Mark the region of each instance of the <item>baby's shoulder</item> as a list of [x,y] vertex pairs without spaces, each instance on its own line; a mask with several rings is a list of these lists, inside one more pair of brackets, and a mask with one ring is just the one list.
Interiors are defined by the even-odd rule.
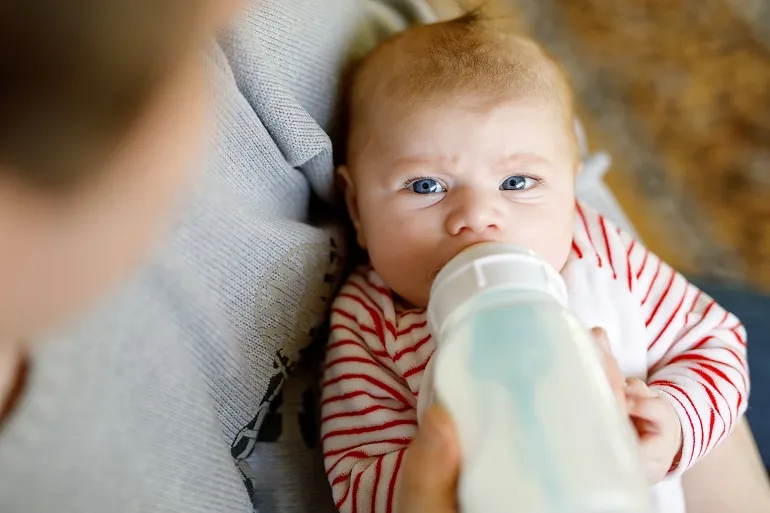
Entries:
[[601,275],[608,274],[615,280],[625,285],[629,292],[633,287],[634,276],[630,268],[630,254],[637,243],[631,235],[619,227],[609,219],[591,207],[586,205],[581,202],[577,202],[574,226],[572,252],[569,260],[573,263],[579,261],[582,269],[592,274],[597,273]]

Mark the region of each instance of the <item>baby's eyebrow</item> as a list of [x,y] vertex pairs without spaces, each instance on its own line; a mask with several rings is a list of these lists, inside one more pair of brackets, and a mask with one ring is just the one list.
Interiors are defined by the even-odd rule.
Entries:
[[437,156],[425,156],[408,157],[397,159],[394,163],[394,169],[402,170],[416,168],[445,168],[448,166],[452,165],[452,161],[446,158]]

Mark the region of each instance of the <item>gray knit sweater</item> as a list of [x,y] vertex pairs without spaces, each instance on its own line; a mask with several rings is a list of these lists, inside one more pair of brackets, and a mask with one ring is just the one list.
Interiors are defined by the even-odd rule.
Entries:
[[312,391],[299,380],[278,393],[284,378],[321,326],[341,272],[343,241],[331,215],[332,184],[331,123],[339,72],[352,53],[365,51],[380,38],[427,13],[418,2],[359,0],[256,0],[210,55],[218,130],[211,138],[211,153],[204,176],[181,222],[147,265],[95,311],[39,347],[34,357],[30,383],[19,407],[0,432],[0,513],[244,512],[252,509],[251,495],[259,512],[329,511],[330,493],[316,455]]
[[[0,430],[0,513],[247,512],[254,506],[261,513],[299,513],[334,510],[317,447],[314,340],[320,336],[328,307],[344,266],[344,240],[332,204],[332,117],[339,73],[351,55],[369,50],[376,41],[413,21],[429,19],[430,14],[420,0],[251,0],[250,9],[210,53],[217,131],[211,138],[211,151],[204,176],[179,224],[144,267],[98,308],[37,348],[27,389],[17,410]],[[597,188],[586,191],[597,203],[611,197]]]

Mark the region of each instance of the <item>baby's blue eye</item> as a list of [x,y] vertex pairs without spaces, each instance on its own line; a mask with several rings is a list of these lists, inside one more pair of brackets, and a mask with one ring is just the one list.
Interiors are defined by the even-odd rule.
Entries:
[[429,178],[423,178],[412,181],[408,186],[412,191],[418,194],[432,194],[445,192],[445,190],[441,184],[437,180]]
[[501,190],[515,191],[519,191],[526,190],[536,185],[536,181],[532,178],[520,175],[514,175],[509,177],[504,180],[500,187]]

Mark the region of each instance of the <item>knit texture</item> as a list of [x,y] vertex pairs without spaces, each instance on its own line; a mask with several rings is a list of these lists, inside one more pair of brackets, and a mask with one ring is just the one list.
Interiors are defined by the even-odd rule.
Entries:
[[[0,432],[0,511],[11,513],[243,512],[252,510],[251,494],[258,512],[323,511],[331,496],[312,443],[257,443],[258,432],[286,376],[323,323],[342,270],[343,235],[329,205],[333,197],[331,130],[339,75],[349,56],[368,50],[381,37],[414,21],[421,10],[405,2],[362,0],[255,0],[209,55],[217,127],[204,174],[180,222],[147,264],[96,310],[36,348],[30,379],[21,403]],[[243,461],[251,455],[254,471]]]

